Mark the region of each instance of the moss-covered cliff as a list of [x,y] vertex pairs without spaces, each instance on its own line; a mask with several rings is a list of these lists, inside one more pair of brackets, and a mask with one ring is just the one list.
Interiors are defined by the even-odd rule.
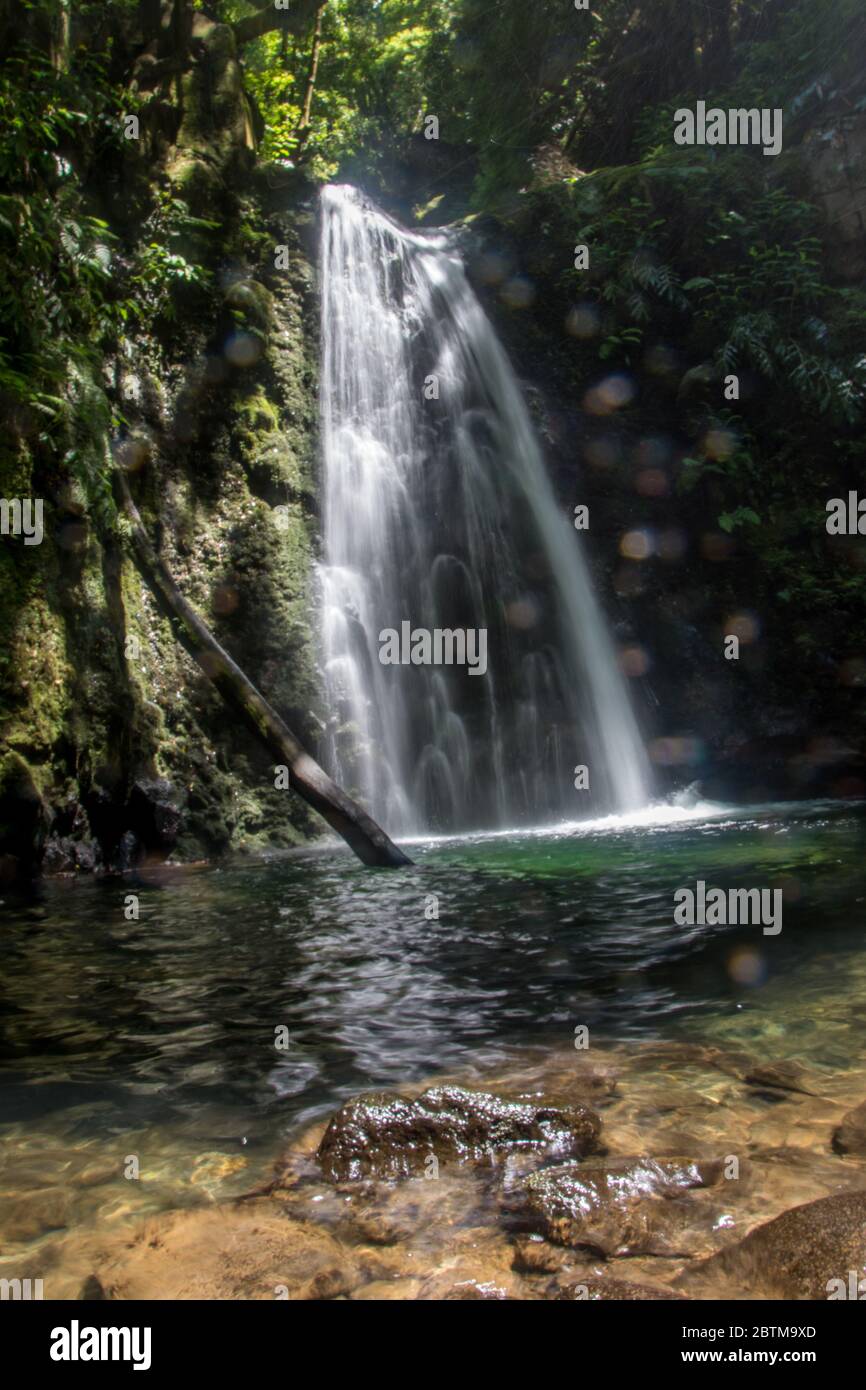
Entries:
[[[86,179],[87,203],[106,223],[122,268],[177,254],[195,273],[173,280],[146,334],[133,319],[95,380],[75,424],[90,451],[111,450],[128,475],[150,532],[179,584],[221,641],[302,737],[315,736],[312,565],[316,545],[315,464],[317,306],[305,238],[311,223],[308,189],[254,159],[254,115],[244,94],[232,30],[197,13],[182,71],[160,74],[157,53],[140,56],[127,100],[139,113],[139,133],[117,157],[94,164]],[[176,640],[125,552],[123,527],[105,498],[98,508],[33,411],[11,408],[0,460],[3,496],[44,499],[43,544],[24,548],[21,537],[5,537],[0,548],[0,624],[5,637],[0,668],[0,834],[4,878],[52,870],[133,865],[151,856],[195,858],[226,850],[289,845],[312,832],[311,816],[297,799],[276,789],[267,757],[233,718]]]

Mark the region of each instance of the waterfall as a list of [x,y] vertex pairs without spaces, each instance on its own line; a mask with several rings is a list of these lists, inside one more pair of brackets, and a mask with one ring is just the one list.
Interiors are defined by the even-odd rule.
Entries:
[[[510,364],[464,273],[462,261],[447,233],[407,233],[351,186],[330,186],[322,194],[321,266],[323,347],[321,389],[324,560],[321,566],[321,649],[328,720],[322,757],[339,782],[360,795],[391,833],[402,834],[515,826],[637,808],[648,802],[648,764],[602,613],[596,600],[578,534],[554,495],[524,400]],[[406,623],[414,630],[486,631],[487,669],[472,675],[466,665],[382,664],[380,633]],[[589,768],[589,790],[575,790],[576,766]]]

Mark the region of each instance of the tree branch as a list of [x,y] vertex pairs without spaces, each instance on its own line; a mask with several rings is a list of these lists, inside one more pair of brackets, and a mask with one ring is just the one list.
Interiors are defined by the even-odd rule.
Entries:
[[238,47],[275,29],[290,32],[304,32],[316,15],[322,0],[292,0],[289,9],[279,9],[275,7],[274,0],[269,0],[254,14],[235,22],[232,27]]
[[322,37],[324,11],[327,0],[321,0],[317,11],[315,28],[308,70],[306,88],[303,107],[296,134],[300,151],[307,144],[310,134],[312,101],[316,82]]

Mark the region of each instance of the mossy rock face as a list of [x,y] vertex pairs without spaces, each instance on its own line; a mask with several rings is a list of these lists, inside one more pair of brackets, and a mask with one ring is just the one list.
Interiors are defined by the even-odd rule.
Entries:
[[239,430],[250,442],[276,431],[279,425],[279,413],[277,407],[264,393],[261,389],[257,388],[239,400],[236,408]]
[[251,278],[241,278],[230,285],[225,295],[225,302],[238,320],[247,326],[254,327],[265,333],[270,329],[273,319],[273,297],[263,285]]
[[205,155],[185,149],[178,152],[167,166],[167,173],[176,195],[184,201],[195,216],[212,219],[219,213],[226,194],[226,186],[218,167]]
[[[311,574],[316,545],[315,501],[317,308],[312,271],[296,233],[292,199],[252,175],[250,112],[231,30],[196,12],[189,70],[160,89],[159,100],[171,108],[164,140],[139,142],[135,165],[138,222],[107,188],[107,218],[122,240],[155,235],[144,220],[166,190],[216,227],[166,242],[206,272],[202,283],[174,296],[175,319],[158,320],[148,334],[124,343],[95,386],[112,379],[111,401],[125,422],[113,456],[126,469],[148,531],[181,590],[314,754],[319,696],[311,619]],[[182,647],[129,557],[122,534],[103,524],[86,490],[38,443],[40,422],[0,442],[3,495],[46,497],[45,541],[40,547],[0,546],[0,732],[8,749],[0,855],[8,875],[34,872],[47,839],[50,869],[65,872],[111,865],[124,868],[142,857],[193,859],[297,844],[321,831],[318,819],[293,793],[276,790],[268,754],[232,714]],[[275,271],[274,247],[289,243],[290,268]],[[247,357],[235,350],[239,343],[255,345]]]
[[[284,521],[286,499],[312,493],[309,469],[305,466],[309,446],[302,433],[293,428],[281,429],[282,417],[277,405],[259,389],[239,401],[236,414],[238,444],[253,492],[273,507],[283,504],[277,522],[281,530],[289,531],[288,520]],[[302,457],[298,452],[299,443],[302,450]]]
[[[315,693],[310,667],[295,668],[288,654],[305,650],[311,639],[308,619],[310,570],[312,565],[311,540],[305,522],[287,508],[287,530],[278,529],[268,508],[260,503],[229,535],[229,564],[216,585],[217,628],[243,667],[255,671],[272,701],[284,708],[291,708],[301,720],[314,701]],[[299,722],[292,716],[289,724]]]
[[301,465],[286,436],[280,432],[274,439],[262,442],[247,456],[251,484],[257,495],[277,507],[288,494],[295,495],[304,490],[305,480]]
[[204,53],[202,61],[193,65],[182,77],[182,117],[177,136],[178,148],[206,155],[220,163],[228,175],[235,176],[250,169],[255,141],[249,104],[243,88],[242,70],[237,56],[233,32],[228,25],[215,24],[202,35]]

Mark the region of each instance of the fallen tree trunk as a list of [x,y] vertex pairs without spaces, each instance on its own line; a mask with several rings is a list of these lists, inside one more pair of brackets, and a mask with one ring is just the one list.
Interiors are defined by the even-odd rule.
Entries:
[[115,472],[117,500],[130,523],[132,547],[138,568],[173,626],[175,635],[223,697],[239,714],[275,758],[276,764],[287,767],[290,786],[342,837],[365,864],[386,867],[405,866],[412,862],[352,798],[345,794],[305,751],[286,725],[216,639],[183,595],[150,541],[133,500],[124,473]]

